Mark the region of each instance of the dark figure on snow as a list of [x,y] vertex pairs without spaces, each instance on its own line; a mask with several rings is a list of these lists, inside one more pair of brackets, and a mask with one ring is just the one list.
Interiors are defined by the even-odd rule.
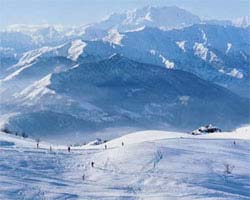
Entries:
[[39,147],[40,139],[38,139],[40,138],[36,139],[37,145],[37,150]]
[[69,153],[71,149],[69,145],[68,147],[68,151]]
[[234,141],[233,144],[236,145],[236,141]]
[[91,167],[94,167],[94,162],[91,162]]
[[83,173],[82,178],[83,182],[85,179],[85,175]]
[[50,153],[52,150],[52,146],[50,146]]
[[107,145],[103,146],[106,148],[104,149],[107,149]]
[[122,146],[124,146],[124,142],[122,142]]

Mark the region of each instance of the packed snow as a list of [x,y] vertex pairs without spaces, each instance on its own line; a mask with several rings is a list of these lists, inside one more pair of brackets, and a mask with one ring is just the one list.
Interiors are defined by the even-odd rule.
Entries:
[[70,152],[67,151],[67,146],[57,145],[41,141],[38,149],[36,140],[0,133],[0,199],[211,199],[217,200],[222,199],[240,199],[245,200],[250,198],[249,152],[250,140],[250,127],[243,127],[232,132],[214,133],[196,136],[185,133],[158,131],[144,131],[132,133],[104,143],[92,143],[87,145],[71,147]]

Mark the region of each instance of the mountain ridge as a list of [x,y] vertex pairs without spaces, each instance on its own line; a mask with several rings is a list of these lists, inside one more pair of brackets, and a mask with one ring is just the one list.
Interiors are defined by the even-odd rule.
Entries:
[[[1,41],[0,48],[1,60],[0,95],[5,97],[0,99],[1,111],[1,125],[7,126],[15,131],[27,131],[35,137],[45,135],[49,137],[55,137],[66,134],[71,138],[81,137],[92,138],[99,134],[113,134],[109,129],[120,129],[126,132],[127,128],[138,130],[153,127],[159,129],[174,129],[189,130],[206,123],[213,123],[226,129],[230,129],[245,123],[249,123],[249,81],[250,73],[248,69],[250,61],[249,48],[249,28],[241,28],[232,26],[225,21],[212,21],[204,23],[190,13],[178,8],[161,8],[163,12],[156,13],[160,8],[147,7],[122,14],[113,15],[113,19],[70,29],[46,26],[22,28],[18,31],[0,32]],[[174,18],[179,13],[176,19],[176,28],[163,26],[170,22],[162,19],[169,15]],[[200,22],[189,23],[189,18],[183,19],[182,15],[191,15],[192,20]],[[179,22],[179,18],[187,23]]]
[[[190,73],[179,70],[172,70],[153,65],[136,62],[117,54],[107,59],[93,63],[85,63],[63,72],[54,73],[44,78],[34,86],[21,92],[16,97],[19,102],[17,109],[22,113],[10,117],[6,124],[10,130],[21,130],[31,134],[34,136],[52,134],[55,132],[60,135],[67,134],[74,132],[83,132],[82,137],[93,139],[92,133],[99,131],[106,128],[117,127],[124,127],[129,126],[135,129],[145,129],[150,121],[150,127],[162,129],[167,128],[174,129],[178,124],[179,129],[192,129],[199,125],[208,121],[225,128],[232,128],[235,124],[247,123],[247,118],[249,117],[245,111],[248,109],[249,100],[241,98],[228,90],[207,81],[205,81]],[[52,121],[56,124],[49,127],[46,120]],[[212,108],[213,111],[212,116],[203,113],[209,112]],[[48,127],[42,130],[36,127]],[[193,118],[189,117],[193,114]]]

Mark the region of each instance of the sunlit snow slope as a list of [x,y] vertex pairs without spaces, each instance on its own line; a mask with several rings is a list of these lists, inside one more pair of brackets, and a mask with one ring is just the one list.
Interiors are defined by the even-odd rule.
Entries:
[[[104,145],[73,147],[70,153],[66,151],[66,146],[52,146],[52,153],[48,149],[50,144],[42,143],[40,149],[35,149],[36,143],[30,139],[24,139],[0,133],[0,199],[217,199],[250,199],[249,150],[250,142],[249,138],[250,132],[250,127],[245,127],[230,133],[219,133],[200,136],[194,136],[184,133],[180,133],[156,131],[148,131],[133,133],[113,140],[106,143],[108,149],[104,149]],[[90,164],[92,161],[95,163],[93,169]],[[120,145],[124,141],[124,146]]]

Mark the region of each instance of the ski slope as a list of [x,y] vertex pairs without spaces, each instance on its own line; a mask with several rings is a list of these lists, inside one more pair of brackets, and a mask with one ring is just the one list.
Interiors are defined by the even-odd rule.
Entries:
[[[0,199],[127,199],[217,199],[235,199],[250,199],[250,135],[250,127],[244,127],[231,132],[217,133],[197,136],[181,133],[158,131],[147,131],[132,133],[110,141],[106,143],[108,149],[104,149],[104,144],[98,145],[86,145],[72,148],[71,152],[67,152],[67,147],[62,145],[53,145],[46,142],[40,142],[40,148],[36,150],[36,142],[31,139],[24,139],[14,136],[0,133]],[[90,162],[95,162],[92,168]],[[52,151],[48,150],[52,145]],[[120,145],[123,141],[124,146]]]

